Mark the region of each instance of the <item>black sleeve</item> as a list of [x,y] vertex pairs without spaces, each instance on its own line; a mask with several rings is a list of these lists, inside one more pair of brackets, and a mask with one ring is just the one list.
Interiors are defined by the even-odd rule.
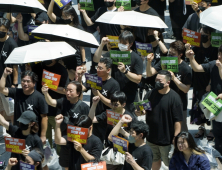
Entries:
[[99,138],[93,142],[93,145],[91,151],[90,149],[88,153],[96,159],[94,160],[98,160],[100,158],[102,151],[103,147],[102,143]]
[[13,50],[17,47],[18,47],[18,46],[14,39],[12,39],[12,41],[10,43],[10,50],[7,55],[9,56]]
[[62,110],[63,107],[64,97],[63,97],[59,99],[56,99],[57,105],[55,106]]
[[95,22],[100,16],[99,14],[101,9],[100,7],[96,12],[91,18],[91,20],[94,24]]
[[192,13],[187,19],[183,27],[182,26],[182,30],[184,28],[190,29],[190,22],[192,15]]
[[183,121],[183,104],[179,95],[175,93],[175,95],[177,95],[175,98],[174,103],[173,101],[172,112],[173,120],[174,122],[178,122]]
[[203,68],[206,73],[210,74],[212,69],[216,62],[215,60],[208,63],[204,64],[201,64]]
[[14,88],[8,88],[9,94],[8,92],[8,97],[10,97],[14,99],[15,99],[16,95],[16,90],[18,89]]
[[143,69],[143,62],[141,56],[140,58],[138,54],[138,57],[136,57],[135,65],[134,66],[135,72],[133,73],[140,75],[142,75]]
[[64,20],[61,18],[57,16],[56,15],[56,20],[55,24],[65,24]]
[[18,126],[14,125],[13,126],[10,122],[9,124],[9,128],[7,132],[7,133],[11,135],[11,137],[14,137],[16,133],[19,128]]
[[98,122],[101,123],[106,123],[107,121],[107,116],[106,112],[104,112],[96,116]]
[[150,152],[147,148],[143,153],[143,158],[141,164],[139,166],[143,168],[145,170],[151,170],[152,166],[153,156],[151,149]]
[[69,81],[69,78],[67,70],[64,68],[63,67],[63,72],[61,76],[60,82],[59,83],[59,87],[64,87],[64,88],[68,85]]
[[191,85],[192,83],[192,71],[190,67],[188,65],[187,70],[182,81],[183,84],[187,85]]
[[157,72],[161,70],[162,70],[161,65],[161,61],[159,61],[156,65],[155,64],[153,68],[157,71]]
[[35,148],[41,149],[39,150],[43,152],[41,153],[44,153],[43,146],[41,139],[40,140],[39,136],[36,135],[35,138]]
[[48,104],[47,104],[45,99],[43,95],[41,93],[40,96],[38,100],[39,104],[38,107],[40,112],[40,116],[42,114],[48,114]]
[[108,52],[106,53],[101,56],[106,57],[110,58],[110,52]]
[[146,93],[148,94],[145,95],[143,100],[144,100],[148,99],[148,101],[153,90],[150,91]]

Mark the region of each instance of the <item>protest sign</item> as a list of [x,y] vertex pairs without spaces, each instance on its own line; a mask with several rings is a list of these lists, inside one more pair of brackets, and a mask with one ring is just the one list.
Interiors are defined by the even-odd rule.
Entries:
[[126,65],[132,64],[131,63],[131,55],[130,51],[117,51],[111,50],[110,53],[110,57],[112,60],[113,64],[118,65],[118,62],[121,62],[125,64]]
[[82,144],[87,144],[88,132],[88,128],[83,128],[75,126],[69,125],[67,125],[67,140],[72,142],[75,141],[76,141]]
[[28,29],[29,39],[43,39],[45,38],[41,38],[36,36],[32,36],[32,33],[31,32],[39,26],[33,25],[28,25]]
[[138,102],[134,102],[134,107],[135,105],[136,109],[141,111],[146,110],[150,110],[151,111],[152,110],[150,101],[147,99],[146,100]]
[[193,2],[194,4],[194,2],[198,4],[199,3],[203,0],[185,0],[185,4],[188,5],[192,5]]
[[[114,125],[116,125],[122,117],[122,115],[114,112],[112,111],[107,109],[106,111],[107,115],[107,124]],[[125,124],[124,123],[123,127],[127,127],[129,125]]]
[[79,0],[79,2],[82,10],[83,9],[84,9],[88,11],[94,11],[94,7],[93,0]]
[[72,1],[70,0],[55,0],[53,1],[57,4],[60,9],[61,9],[70,2]]
[[48,88],[53,90],[57,90],[57,88],[58,88],[61,76],[61,75],[56,74],[43,69],[42,81],[42,85],[47,84]]
[[111,46],[111,48],[118,48],[119,38],[120,37],[116,36],[107,35],[107,36],[109,39],[110,43],[109,43]]
[[86,83],[92,88],[93,88],[97,90],[102,90],[102,78],[91,74],[85,73]]
[[33,165],[28,164],[22,161],[20,161],[20,170],[35,170],[35,166]]
[[106,162],[104,161],[100,161],[102,162],[94,163],[93,162],[89,163],[81,164],[81,170],[107,170],[106,166]]
[[169,70],[173,72],[178,72],[178,57],[161,57],[161,66],[162,70]]
[[124,154],[126,153],[124,152],[128,152],[128,147],[129,143],[128,140],[125,139],[117,136],[112,136],[112,139],[114,150],[116,150],[121,153]]
[[211,43],[213,47],[220,47],[221,44],[222,46],[222,33],[213,33],[212,31],[211,36]]
[[42,4],[44,4],[44,0],[37,0]]
[[19,154],[22,154],[22,150],[26,148],[25,145],[25,141],[24,139],[20,139],[8,137],[6,137],[4,138],[5,142],[5,147],[7,152],[11,152]]
[[212,113],[216,116],[222,111],[222,100],[220,99],[216,100],[217,96],[215,93],[211,92],[210,92],[206,98],[202,101],[202,104]]
[[183,30],[183,42],[186,43],[190,43],[190,45],[198,47],[200,47],[201,35],[201,34],[194,31],[189,30],[185,28]]
[[135,42],[138,54],[142,56],[146,56],[151,53],[153,53],[153,51],[152,44],[137,42],[136,40]]
[[212,3],[218,3],[218,0],[212,0]]
[[116,0],[116,7],[119,8],[121,6],[125,7],[124,8],[124,10],[131,10],[131,0]]

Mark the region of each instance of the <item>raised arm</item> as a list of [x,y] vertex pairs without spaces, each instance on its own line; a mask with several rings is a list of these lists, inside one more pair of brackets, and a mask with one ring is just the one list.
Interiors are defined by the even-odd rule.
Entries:
[[56,107],[57,105],[57,101],[54,99],[52,99],[48,92],[48,88],[49,89],[47,85],[45,83],[42,87],[42,93],[44,94],[46,102],[47,102],[47,104],[53,107]]
[[55,143],[61,145],[66,145],[67,144],[67,140],[66,142],[65,138],[62,137],[61,132],[60,126],[63,120],[63,116],[61,113],[59,116],[58,114],[55,118],[56,125],[55,128]]
[[159,41],[159,36],[158,35],[159,33],[156,29],[155,31],[154,29],[153,34],[159,46],[161,51],[162,51],[163,54],[165,54],[169,51],[168,50],[165,45],[160,39]]
[[92,100],[93,100],[93,103],[90,109],[89,114],[88,116],[92,119],[93,123],[98,123],[98,122],[95,116],[95,111],[98,103],[100,99],[99,96],[94,96]]
[[221,80],[222,78],[222,63],[218,60],[216,60],[216,65],[218,68],[219,73]]
[[97,50],[96,51],[93,58],[93,61],[97,63],[101,60],[100,59],[102,56],[103,47],[110,42],[108,37],[103,37],[101,41],[101,43]]
[[5,170],[11,170],[12,166],[15,166],[18,162],[17,158],[9,158],[9,160],[7,166]]
[[99,91],[100,90],[92,89],[94,88],[91,89],[93,94],[95,95],[93,96],[99,96],[101,101],[102,101],[102,103],[111,108],[111,100],[102,95]]
[[23,22],[22,24],[23,18],[21,13],[19,13],[16,18],[18,22],[18,31],[19,39],[25,41],[29,41],[29,35],[25,33],[24,34],[23,26]]
[[56,16],[53,12],[54,4],[54,0],[51,0],[51,1],[48,8],[47,14],[51,20],[51,21],[55,23],[56,21]]
[[0,113],[0,123],[4,128],[5,126],[6,130],[9,130],[9,122],[5,120],[5,119]]
[[88,16],[85,10],[80,8],[82,7],[81,6],[78,2],[78,10],[82,13],[85,23],[86,21],[87,26],[89,26],[94,25],[94,24]]
[[157,72],[154,68],[153,68],[151,64],[153,59],[154,59],[154,54],[152,53],[150,54],[148,54],[147,59],[147,64],[146,71],[147,77],[150,77],[158,73]]
[[8,75],[12,74],[13,70],[12,68],[6,67],[1,78],[0,83],[0,92],[6,96],[8,96],[9,92],[9,91],[7,87],[5,87],[6,83],[6,79]]

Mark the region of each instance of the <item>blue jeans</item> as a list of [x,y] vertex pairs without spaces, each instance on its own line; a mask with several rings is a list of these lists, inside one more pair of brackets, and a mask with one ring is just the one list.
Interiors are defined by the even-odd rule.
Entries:
[[215,139],[215,149],[220,152],[221,155],[222,153],[222,122],[218,122],[214,120],[212,121],[213,127],[213,132]]

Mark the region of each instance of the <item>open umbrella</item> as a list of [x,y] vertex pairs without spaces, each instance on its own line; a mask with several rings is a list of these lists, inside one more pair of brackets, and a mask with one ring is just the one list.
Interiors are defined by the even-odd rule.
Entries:
[[96,22],[106,23],[110,24],[114,24],[130,26],[140,27],[144,27],[161,28],[168,28],[167,26],[159,17],[151,15],[145,14],[139,12],[131,11],[126,11],[122,12],[106,12],[97,19]]
[[68,56],[74,55],[76,52],[76,50],[71,46],[65,42],[36,42],[38,43],[33,43],[33,44],[15,48],[9,56],[5,62],[5,64],[18,64],[29,63],[33,62],[42,61],[51,60]]
[[74,43],[74,44],[79,46],[96,48],[100,45],[99,44],[96,39],[93,35],[87,32],[71,26],[67,25],[48,24],[43,24],[40,26],[32,31],[32,35],[43,38],[53,41],[65,41],[70,44]]
[[200,14],[200,23],[201,23],[208,26],[220,31],[222,31],[222,5],[219,6],[211,7],[205,10],[201,13]]
[[47,12],[47,11],[43,5],[37,0],[0,0],[0,11],[3,12],[24,13],[34,13],[43,12],[43,11]]

